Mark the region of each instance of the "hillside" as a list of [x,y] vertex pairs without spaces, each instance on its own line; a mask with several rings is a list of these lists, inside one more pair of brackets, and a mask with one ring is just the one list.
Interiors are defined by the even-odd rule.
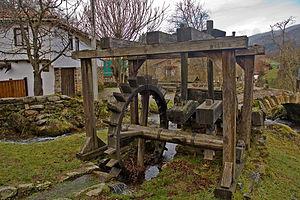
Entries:
[[[264,32],[266,33],[262,33],[254,35],[249,37],[249,41],[250,45],[258,44],[263,45],[265,46],[267,54],[276,53],[277,50],[278,52],[278,49],[272,40],[271,32]],[[296,44],[296,46],[300,48],[300,24],[296,24],[298,25],[294,25],[287,28],[287,37],[291,40]]]

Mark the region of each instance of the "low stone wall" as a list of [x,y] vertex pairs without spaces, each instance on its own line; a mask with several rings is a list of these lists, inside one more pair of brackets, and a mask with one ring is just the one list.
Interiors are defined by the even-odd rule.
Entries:
[[283,104],[290,103],[295,103],[300,104],[300,93],[295,93],[285,92],[280,93],[282,94],[267,96],[260,98],[255,99],[254,103],[262,109],[262,111],[266,113],[266,114],[270,113],[273,109]]
[[[73,98],[63,95],[52,95],[50,96],[42,96],[19,98],[10,98],[0,99],[0,138],[21,137],[27,137],[31,135],[40,136],[55,136],[64,134],[83,128],[85,123],[83,108],[83,103],[81,99]],[[97,102],[96,116],[100,117],[106,110],[101,108],[101,103]]]

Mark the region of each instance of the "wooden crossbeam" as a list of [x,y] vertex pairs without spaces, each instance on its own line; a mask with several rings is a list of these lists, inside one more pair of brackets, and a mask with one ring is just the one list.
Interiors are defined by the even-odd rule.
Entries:
[[[236,57],[239,58],[244,58],[242,57],[246,56],[265,55],[265,49],[263,46],[259,45],[254,45],[256,46],[251,46],[246,49],[242,49],[236,50]],[[158,54],[143,56],[138,56],[140,57],[134,56],[128,57],[129,60],[143,59],[178,59],[180,58],[180,54],[178,53],[173,53],[171,54]],[[195,58],[208,57],[212,54],[208,51],[204,52],[189,52],[188,54],[188,58]]]
[[72,54],[72,58],[76,59],[91,58],[104,58],[117,57],[138,56],[160,54],[182,53],[186,52],[209,51],[213,51],[235,49],[244,49],[248,47],[248,37],[244,36],[238,37],[226,37],[213,39],[192,41],[179,42],[166,44],[150,45],[146,45],[134,47],[119,48],[115,49],[101,50],[86,50],[74,52]]

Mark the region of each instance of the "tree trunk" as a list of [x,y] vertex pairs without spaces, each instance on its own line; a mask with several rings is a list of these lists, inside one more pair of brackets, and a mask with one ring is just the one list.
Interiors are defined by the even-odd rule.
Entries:
[[34,96],[39,96],[43,95],[43,83],[41,75],[41,73],[36,70],[34,70],[38,72],[34,72]]

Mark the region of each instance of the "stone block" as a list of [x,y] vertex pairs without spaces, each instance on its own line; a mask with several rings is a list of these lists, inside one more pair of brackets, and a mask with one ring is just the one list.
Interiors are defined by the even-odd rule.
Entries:
[[30,109],[35,110],[40,110],[44,109],[44,105],[40,104],[36,105],[32,105],[31,104]]
[[32,103],[36,101],[36,98],[34,97],[25,97],[23,100],[24,103]]
[[37,102],[39,103],[43,103],[47,101],[47,98],[44,96],[37,96],[35,97]]
[[18,185],[18,197],[26,196],[32,193],[33,191],[34,193],[35,188],[33,184],[31,183],[27,184],[22,184]]
[[2,186],[4,187],[0,187],[0,199],[2,200],[13,199],[17,194],[17,188],[9,186]]
[[66,95],[62,95],[60,96],[62,100],[70,100],[72,98]]
[[108,186],[104,183],[100,183],[97,187],[97,188],[94,189],[89,191],[89,192],[86,193],[86,196],[91,197],[96,197],[100,195],[102,193],[107,193],[109,190]]
[[30,117],[31,116],[35,116],[39,114],[39,112],[35,110],[25,110],[24,114],[26,115],[24,116]]
[[53,102],[61,100],[60,99],[60,97],[56,95],[51,95],[53,96],[49,96],[47,97],[49,101]]
[[252,126],[264,126],[264,122],[265,118],[264,113],[261,111],[252,111]]
[[36,185],[36,190],[41,191],[46,190],[50,188],[52,183],[48,181],[47,181],[43,183],[41,183]]
[[52,115],[48,114],[41,114],[37,116],[36,119],[37,121],[45,119],[50,117]]
[[99,177],[99,181],[102,182],[106,182],[110,180],[111,179],[111,175],[108,173],[100,171],[93,171],[92,174],[96,176],[98,179]]
[[46,119],[40,119],[42,120],[38,120],[36,123],[36,125],[41,126],[47,123],[48,120]]

